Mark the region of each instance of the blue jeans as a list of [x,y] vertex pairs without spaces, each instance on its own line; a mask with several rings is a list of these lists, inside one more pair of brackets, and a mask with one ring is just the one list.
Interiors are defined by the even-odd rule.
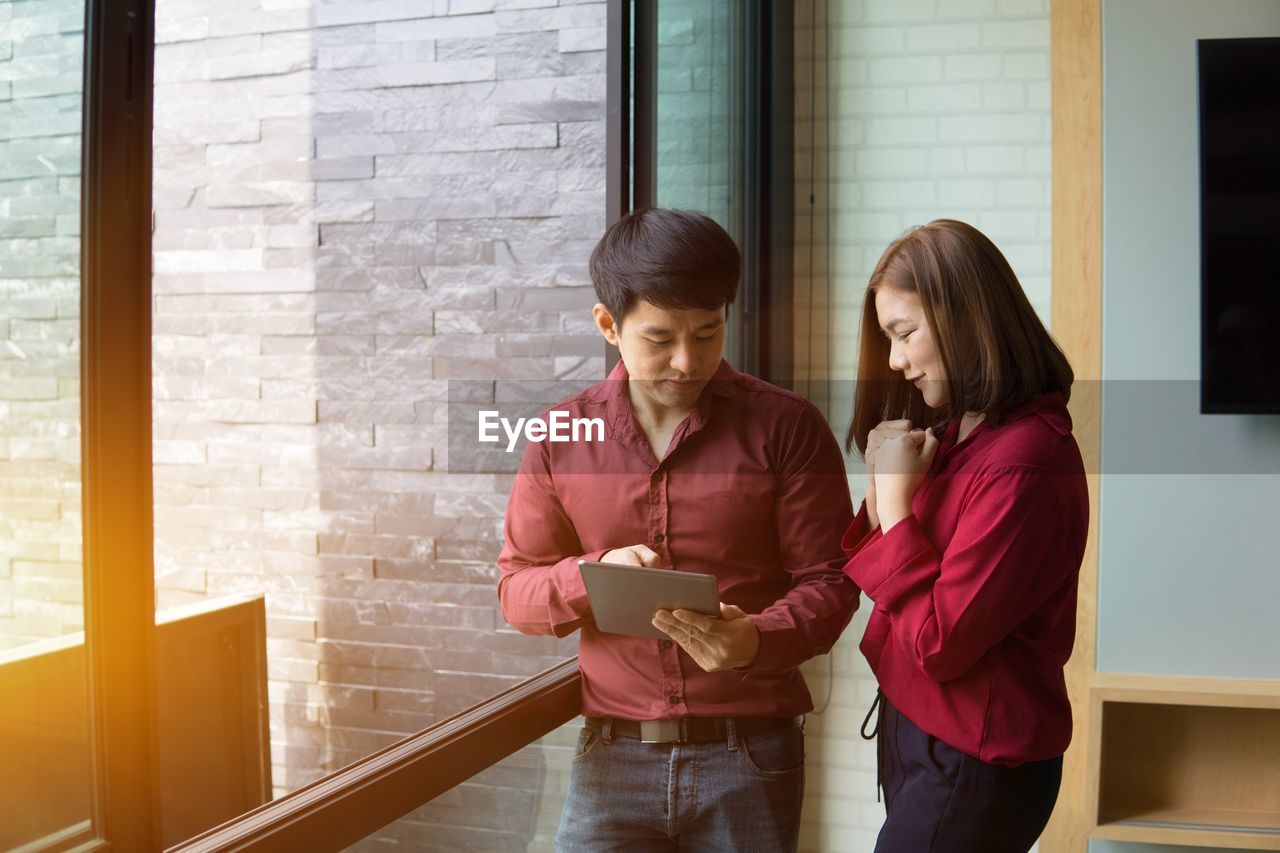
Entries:
[[617,736],[607,743],[600,733],[586,727],[581,731],[571,769],[569,789],[556,838],[556,849],[562,853],[593,851],[793,851],[797,848],[804,783],[804,744],[802,730],[795,728],[708,743],[647,743]]

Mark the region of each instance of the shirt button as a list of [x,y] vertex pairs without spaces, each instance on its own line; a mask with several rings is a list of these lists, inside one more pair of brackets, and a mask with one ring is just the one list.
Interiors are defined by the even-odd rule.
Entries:
[[659,544],[663,542],[665,538],[664,534],[658,532],[653,538],[654,542]]
[[674,705],[678,704],[680,700],[678,696],[672,695],[668,697],[669,704]]
[[673,641],[669,640],[662,640],[661,644],[663,648],[669,649],[673,647]]

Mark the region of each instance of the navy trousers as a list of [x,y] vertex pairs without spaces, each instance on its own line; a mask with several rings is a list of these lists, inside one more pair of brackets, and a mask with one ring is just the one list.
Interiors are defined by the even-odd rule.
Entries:
[[887,814],[874,853],[1026,853],[1038,839],[1054,808],[1062,775],[1062,758],[1025,763],[1016,767],[989,764],[962,752],[918,728],[881,696],[877,727],[879,778],[884,794]]

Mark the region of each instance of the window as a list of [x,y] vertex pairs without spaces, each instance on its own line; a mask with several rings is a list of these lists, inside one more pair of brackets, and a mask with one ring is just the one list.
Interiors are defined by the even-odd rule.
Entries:
[[792,352],[793,140],[792,104],[794,13],[792,2],[750,4],[719,0],[611,0],[617,58],[610,66],[611,115],[614,121],[610,136],[612,219],[627,210],[651,206],[697,209],[715,218],[736,241],[743,254],[743,275],[739,296],[730,313],[726,358],[736,367],[782,385],[790,385],[795,375]]

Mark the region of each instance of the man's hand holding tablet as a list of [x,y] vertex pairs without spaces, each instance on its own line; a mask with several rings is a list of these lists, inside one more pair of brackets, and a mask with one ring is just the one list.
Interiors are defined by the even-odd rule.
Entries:
[[[720,618],[681,608],[657,611],[652,618],[652,626],[678,644],[704,671],[713,672],[745,667],[754,662],[759,646],[759,634],[753,622],[740,607],[719,602]],[[660,568],[660,556],[646,545],[638,544],[609,551],[602,555],[600,562],[617,565],[630,565],[645,568]]]
[[652,624],[681,646],[705,672],[714,672],[745,667],[754,662],[759,646],[759,634],[753,622],[741,608],[720,602],[721,617],[717,619],[686,610],[660,611],[655,615]]

